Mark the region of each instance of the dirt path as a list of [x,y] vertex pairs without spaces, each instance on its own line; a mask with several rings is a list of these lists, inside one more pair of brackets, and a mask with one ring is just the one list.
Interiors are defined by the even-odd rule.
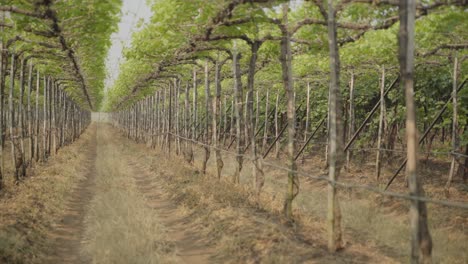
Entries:
[[118,137],[109,127],[98,125],[95,137],[91,140],[86,167],[86,178],[81,181],[70,195],[68,205],[63,218],[57,226],[51,236],[55,241],[54,251],[51,256],[47,258],[46,263],[208,263],[211,254],[215,252],[214,248],[210,247],[184,217],[179,208],[165,195],[159,184],[149,177],[148,172],[144,170],[140,161],[134,159],[134,154],[129,146],[135,144]]
[[210,260],[210,256],[216,252],[215,248],[208,243],[204,237],[197,232],[196,227],[192,226],[188,217],[181,216],[180,210],[175,204],[165,197],[164,191],[153,181],[150,178],[145,170],[140,167],[135,163],[130,164],[134,170],[135,179],[139,189],[147,198],[147,202],[149,207],[156,211],[162,223],[167,227],[170,238],[176,247],[176,255],[185,263],[208,263]]
[[322,228],[313,226],[288,228],[289,224],[274,214],[270,214],[249,201],[249,192],[241,186],[234,186],[230,183],[215,181],[198,173],[191,167],[180,164],[181,160],[174,157],[168,158],[166,153],[151,150],[124,138],[108,125],[99,125],[89,153],[88,175],[70,196],[69,208],[56,232],[57,255],[45,263],[196,263],[376,263],[396,263],[392,259],[359,244],[339,254],[329,254],[322,239]]
[[[63,217],[55,228],[50,237],[55,240],[53,248],[53,252],[46,260],[47,263],[89,263],[90,261],[89,256],[82,255],[80,251],[84,230],[84,217],[86,213],[87,207],[92,198],[94,190],[93,190],[95,174],[95,168],[94,164],[97,157],[96,154],[96,133],[86,144],[87,157],[86,164],[83,164],[83,168],[87,171],[84,178],[80,180],[80,181],[71,194]],[[89,129],[96,129],[93,127]]]

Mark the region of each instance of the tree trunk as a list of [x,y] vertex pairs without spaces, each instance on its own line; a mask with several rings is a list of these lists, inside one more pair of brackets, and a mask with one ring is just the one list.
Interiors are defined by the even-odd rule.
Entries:
[[[252,165],[253,185],[258,195],[259,195],[264,184],[264,175],[262,166],[262,162],[257,155],[257,147],[255,133],[256,122],[258,119],[258,117],[254,116],[253,104],[253,100],[255,75],[256,63],[258,56],[258,51],[262,43],[258,41],[254,41],[251,47],[251,55],[249,65],[247,80],[248,101],[247,106],[246,125],[248,133],[248,138],[250,139],[250,143],[252,159]],[[257,102],[257,110],[256,112],[258,116],[259,111]],[[258,93],[257,95],[257,101],[258,99]]]
[[334,0],[328,0],[328,38],[330,54],[330,70],[331,74],[330,78],[329,105],[329,131],[328,154],[329,173],[328,196],[328,212],[327,216],[328,226],[328,248],[330,252],[335,252],[344,247],[343,243],[341,221],[341,213],[338,196],[338,190],[334,183],[338,181],[342,165],[344,144],[343,139],[342,107],[341,103],[340,84],[340,60],[337,42],[337,38],[335,14],[333,4]]
[[19,171],[19,166],[21,166],[21,161],[17,158],[16,141],[15,129],[14,118],[15,120],[14,111],[14,101],[13,103],[14,92],[15,62],[16,58],[14,54],[12,54],[11,59],[10,81],[9,100],[9,130],[11,146],[11,154],[14,167],[14,171],[15,181],[19,182],[20,178]]
[[26,177],[26,162],[24,142],[25,133],[24,124],[24,117],[25,119],[23,103],[24,96],[25,82],[26,62],[24,58],[21,60],[20,71],[20,84],[19,82],[20,90],[18,108],[18,124],[19,133],[18,131],[19,141],[19,156],[18,158],[21,165],[17,168],[21,171],[19,171],[19,177]]
[[299,194],[299,181],[296,170],[295,153],[295,146],[294,142],[295,138],[295,96],[292,72],[292,58],[290,42],[290,33],[288,27],[289,26],[288,19],[289,4],[283,4],[283,23],[281,26],[282,35],[281,42],[281,55],[280,60],[281,62],[283,86],[287,95],[287,111],[288,133],[287,150],[288,148],[288,158],[287,156],[289,170],[288,175],[288,182],[286,199],[284,205],[284,213],[287,218],[291,219],[293,215],[292,208],[294,199]]
[[233,72],[234,78],[235,98],[235,102],[236,106],[235,108],[236,130],[236,148],[237,156],[236,154],[237,165],[236,170],[233,176],[233,182],[239,184],[240,182],[240,174],[242,170],[243,164],[243,158],[242,154],[243,150],[242,147],[244,146],[242,132],[243,134],[243,122],[242,118],[243,108],[243,93],[241,75],[240,69],[240,65],[239,61],[241,56],[237,51],[236,42],[234,42],[233,59]]
[[[203,174],[206,174],[207,166],[208,161],[210,157],[210,147],[209,149],[210,141],[209,129],[210,125],[210,109],[212,106],[210,89],[209,74],[209,68],[208,61],[206,61],[205,64],[205,125],[204,132],[205,136],[204,139],[205,143],[203,148],[205,153],[204,160],[202,164],[202,170]],[[216,124],[216,119],[215,122]]]
[[[424,197],[424,191],[421,185],[417,170],[418,134],[416,120],[416,108],[414,100],[414,83],[413,79],[414,61],[414,31],[416,4],[416,0],[400,0],[399,11],[400,24],[399,35],[399,56],[400,70],[405,92],[406,114],[407,162],[406,172],[408,177],[409,183],[410,195]],[[411,263],[431,263],[432,240],[429,231],[427,223],[427,208],[424,202],[417,200],[411,200],[410,207],[411,245]]]

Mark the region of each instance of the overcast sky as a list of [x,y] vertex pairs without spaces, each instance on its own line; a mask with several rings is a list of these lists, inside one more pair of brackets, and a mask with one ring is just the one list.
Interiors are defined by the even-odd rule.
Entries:
[[119,72],[119,65],[123,62],[122,51],[123,47],[129,47],[131,40],[131,36],[140,20],[148,21],[151,16],[151,11],[147,4],[147,0],[123,0],[123,3],[121,13],[121,18],[118,31],[111,36],[112,41],[112,45],[110,49],[106,63],[108,77],[105,82],[106,86],[105,90],[112,86],[113,83],[118,76]]

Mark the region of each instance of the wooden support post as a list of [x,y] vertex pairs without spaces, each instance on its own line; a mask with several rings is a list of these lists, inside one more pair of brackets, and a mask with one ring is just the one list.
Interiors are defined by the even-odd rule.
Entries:
[[234,82],[235,94],[236,106],[235,110],[236,122],[236,147],[237,157],[236,155],[237,165],[236,170],[233,176],[233,182],[239,184],[240,182],[240,175],[243,165],[243,159],[242,152],[244,143],[243,130],[243,93],[240,66],[239,59],[240,61],[240,54],[237,50],[236,42],[234,42],[233,57],[233,68]]
[[197,74],[196,69],[194,66],[193,73],[193,120],[192,125],[193,123],[192,134],[192,140],[193,140],[198,137],[197,129],[196,127],[198,123],[198,89],[197,84],[198,80],[197,79]]
[[[275,104],[275,138],[279,138],[279,125],[278,121],[279,115],[279,92],[277,92],[277,94]],[[279,158],[280,144],[280,142],[276,140],[275,141],[275,158]],[[265,154],[264,157],[266,156]]]
[[[400,0],[399,13],[400,22],[399,39],[399,60],[403,86],[405,93],[406,117],[407,161],[407,175],[409,182],[409,193],[411,196],[424,197],[424,191],[421,184],[420,178],[417,172],[418,146],[416,115],[416,107],[414,99],[414,36],[415,30],[416,0]],[[427,210],[425,202],[418,200],[410,200],[410,216],[411,248],[411,263],[431,263],[432,241],[427,222]]]
[[16,58],[15,54],[12,54],[11,57],[10,81],[9,98],[8,103],[9,101],[9,127],[11,147],[11,154],[14,167],[14,171],[15,181],[19,182],[20,178],[19,171],[18,171],[21,161],[17,159],[16,140],[15,126],[14,121],[15,117],[14,108],[14,103],[13,99],[14,95],[15,73],[16,68],[15,67],[15,62]]
[[40,74],[38,69],[37,71],[36,83],[35,100],[35,130],[34,137],[35,161],[38,162],[40,158],[39,143],[39,129],[40,125],[39,108],[39,103],[40,83]]
[[311,134],[307,139],[295,157],[295,160],[297,160],[301,154],[305,149],[306,147],[310,142],[318,131],[321,126],[325,123],[326,118],[322,118],[322,119],[318,124]]
[[310,123],[309,125],[310,115],[310,83],[311,82],[307,81],[307,88],[306,105],[306,117],[304,131],[304,138],[303,136],[304,143],[307,139],[307,135],[309,130]]
[[26,167],[27,165],[25,153],[25,145],[24,141],[25,135],[25,117],[26,119],[24,108],[24,101],[25,81],[25,77],[26,65],[27,61],[23,58],[21,59],[20,72],[20,81],[19,85],[20,91],[18,103],[18,124],[20,145],[19,152],[19,157],[21,165],[19,168],[20,172],[20,177],[26,177]]
[[[235,137],[234,135],[236,127],[234,123],[235,121],[235,108],[237,107],[235,103],[235,97],[232,101],[231,99],[231,111],[230,126],[229,137],[231,140],[231,145],[234,141]],[[230,144],[228,148],[229,150],[230,146]]]
[[343,130],[341,97],[340,86],[340,63],[339,50],[337,40],[337,29],[335,15],[334,0],[328,0],[328,14],[327,18],[330,67],[329,107],[328,156],[328,173],[329,179],[327,196],[328,206],[327,214],[328,234],[328,248],[330,252],[335,252],[343,247],[343,234],[341,224],[341,212],[338,194],[338,190],[334,182],[339,180],[343,159],[344,152],[343,147]]
[[[452,152],[456,153],[459,149],[458,126],[458,101],[457,90],[458,68],[458,57],[455,53],[454,60],[453,76],[452,87],[453,87],[452,94],[452,110],[453,108],[452,115],[453,116],[452,123]],[[456,155],[452,155],[452,157],[449,175],[447,182],[445,186],[447,192],[453,179],[453,177],[456,172],[457,159]]]
[[[360,133],[364,128],[367,123],[376,111],[380,105],[381,101],[379,100],[374,106],[365,119],[361,125],[353,135],[346,145],[345,144],[344,151],[347,151],[352,145],[357,138]],[[397,82],[399,81],[400,77],[397,77],[392,83],[385,91],[384,94],[384,98],[390,92],[393,87],[395,87]]]
[[167,118],[168,120],[167,135],[167,139],[168,149],[169,155],[171,152],[171,141],[172,123],[172,117],[173,119],[172,113],[173,115],[172,109],[173,103],[172,105],[173,97],[173,88],[169,83],[169,96],[168,100],[169,104],[168,107],[168,114]]
[[207,165],[210,155],[210,148],[207,146],[210,145],[210,135],[209,130],[211,118],[211,115],[210,110],[212,106],[211,97],[209,77],[209,63],[207,59],[205,62],[204,72],[205,84],[205,117],[204,136],[204,140],[203,140],[205,144],[203,148],[204,150],[204,155],[205,153],[204,159],[202,163],[202,173],[206,175]]
[[[52,152],[55,156],[57,152],[57,135],[56,116],[56,111],[57,97],[56,92],[57,94],[57,86],[56,82],[53,82],[52,86],[51,101],[52,101],[51,106],[51,126],[52,148]],[[80,127],[80,129],[80,135],[82,131]]]
[[[349,108],[348,115],[349,113],[348,132],[348,138],[349,138],[354,134],[355,128],[355,117],[354,96],[354,84],[355,78],[354,71],[352,71],[351,74],[350,82],[349,87],[350,87],[349,96]],[[346,151],[346,168],[349,172],[350,165],[350,161],[352,156],[352,150],[348,149]]]
[[176,123],[176,134],[177,136],[175,142],[176,140],[176,152],[179,156],[181,152],[180,135],[180,106],[179,102],[180,98],[180,86],[181,82],[180,79],[176,79],[174,83],[175,88],[175,99],[174,97],[175,103],[174,107],[176,114],[176,119],[175,117]]
[[268,141],[268,137],[269,127],[268,128],[269,120],[269,90],[268,88],[266,93],[265,110],[264,115],[263,134],[262,147],[262,151],[264,151]]
[[[448,108],[448,105],[452,99],[452,95],[446,102],[442,108],[438,113],[431,123],[420,138],[417,144],[421,144],[425,138],[426,138],[430,131],[432,129]],[[385,188],[386,191],[396,177],[406,165],[409,159],[405,159],[394,174],[390,179],[387,184]],[[458,87],[456,93],[458,93],[463,87],[468,80],[468,79],[465,79]]]
[[27,109],[28,131],[28,135],[29,139],[28,144],[28,149],[29,153],[28,160],[29,165],[31,165],[34,155],[33,131],[32,122],[33,118],[32,115],[31,100],[31,96],[33,77],[33,64],[32,60],[30,61],[29,62],[28,81],[27,96]]
[[220,126],[218,126],[216,118],[219,113],[220,115],[221,109],[221,82],[220,73],[222,65],[219,61],[219,57],[215,64],[215,97],[212,101],[212,107],[213,105],[212,112],[212,143],[215,153],[217,172],[217,177],[220,181],[223,167],[224,167],[224,163],[222,159],[221,152],[219,148],[219,130]]
[[385,68],[383,65],[382,70],[381,78],[380,93],[380,108],[379,123],[377,141],[377,148],[376,159],[375,168],[376,166],[375,178],[376,182],[378,182],[380,177],[381,171],[381,158],[382,152],[381,150],[383,133],[384,129],[384,125],[385,105]]
[[[5,138],[6,132],[4,115],[5,109],[4,105],[5,101],[5,79],[7,64],[6,66],[7,57],[6,53],[4,49],[4,27],[0,27],[1,32],[0,43],[0,191],[3,187],[4,183],[4,159],[5,153],[4,155]],[[5,21],[5,14],[2,10],[0,13],[1,17],[1,22],[4,23]]]
[[45,76],[43,77],[44,83],[43,104],[43,136],[42,134],[43,140],[43,152],[42,159],[44,162],[47,158],[47,112],[47,96],[48,84],[47,79]]

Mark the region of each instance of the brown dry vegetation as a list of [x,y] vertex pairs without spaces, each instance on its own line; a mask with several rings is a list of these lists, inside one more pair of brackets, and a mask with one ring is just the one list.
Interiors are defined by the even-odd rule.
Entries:
[[[165,195],[182,208],[187,229],[194,230],[202,234],[209,246],[216,248],[216,253],[209,259],[216,263],[305,263],[358,263],[369,262],[397,263],[398,261],[386,256],[375,247],[356,242],[345,251],[335,254],[329,254],[326,248],[324,224],[318,223],[312,218],[297,211],[295,222],[289,222],[281,213],[283,202],[282,195],[275,195],[267,190],[258,198],[251,189],[243,185],[237,186],[224,179],[220,181],[216,180],[213,175],[202,175],[194,168],[185,164],[182,158],[174,156],[169,156],[164,152],[150,150],[143,145],[135,145],[131,143],[125,143],[133,154],[132,158],[134,163],[139,163],[144,166],[141,173],[152,179],[153,187],[160,186],[164,191]],[[126,142],[123,138],[120,142]]]
[[[343,212],[343,218],[346,234],[347,251],[354,248],[361,248],[359,243],[379,249],[384,254],[404,263],[409,259],[409,243],[408,202],[363,191],[340,189],[341,205]],[[431,230],[434,244],[433,257],[435,263],[468,263],[468,246],[466,242],[468,238],[468,211],[429,204],[429,223]],[[327,207],[326,182],[314,180],[304,176],[300,176],[301,191],[295,202],[296,216],[300,218],[305,218],[319,226],[324,230],[321,240],[326,241],[325,232],[325,226]],[[265,166],[266,181],[264,191],[283,202],[287,183],[286,172],[269,166]],[[443,179],[444,175],[431,173],[426,170],[421,172],[432,177],[424,177],[426,181],[425,188],[428,196],[438,199],[446,199]],[[363,175],[373,175],[373,165],[353,165],[349,173],[344,174],[341,181],[360,184],[367,184],[373,180]],[[321,156],[315,155],[308,157],[304,163],[299,167],[300,171],[316,176],[326,175],[324,161]],[[225,165],[223,175],[228,176],[234,172],[235,166],[235,157],[223,152],[223,158]],[[450,200],[468,202],[468,194],[453,185],[450,191]],[[244,184],[251,186],[253,181],[251,174],[251,162],[246,160],[241,178]],[[403,182],[394,182],[393,189],[404,193],[407,189]],[[209,162],[209,172],[214,174],[216,169],[214,160],[212,156]],[[196,166],[200,166],[203,155],[201,150],[197,150],[199,159],[195,161]],[[269,159],[266,161],[285,167],[280,159]],[[389,177],[393,171],[389,169],[384,175]],[[386,182],[387,177],[381,181]]]
[[7,263],[43,263],[44,259],[49,253],[55,242],[53,233],[66,211],[68,206],[70,195],[78,185],[79,182],[85,180],[89,161],[90,154],[92,150],[95,130],[91,127],[75,143],[60,150],[57,156],[51,158],[45,163],[36,164],[29,177],[18,185],[13,185],[11,181],[7,181],[6,188],[1,191],[0,206],[0,262]]
[[98,127],[97,159],[95,161],[95,184],[93,189],[94,195],[88,207],[84,225],[86,229],[81,254],[89,258],[89,262],[102,264],[109,263],[174,263],[177,259],[174,252],[174,245],[167,239],[168,235],[164,227],[160,222],[157,212],[148,207],[146,199],[138,190],[133,174],[132,167],[128,161],[128,156],[132,154],[126,150],[125,145],[118,141],[109,129]]

